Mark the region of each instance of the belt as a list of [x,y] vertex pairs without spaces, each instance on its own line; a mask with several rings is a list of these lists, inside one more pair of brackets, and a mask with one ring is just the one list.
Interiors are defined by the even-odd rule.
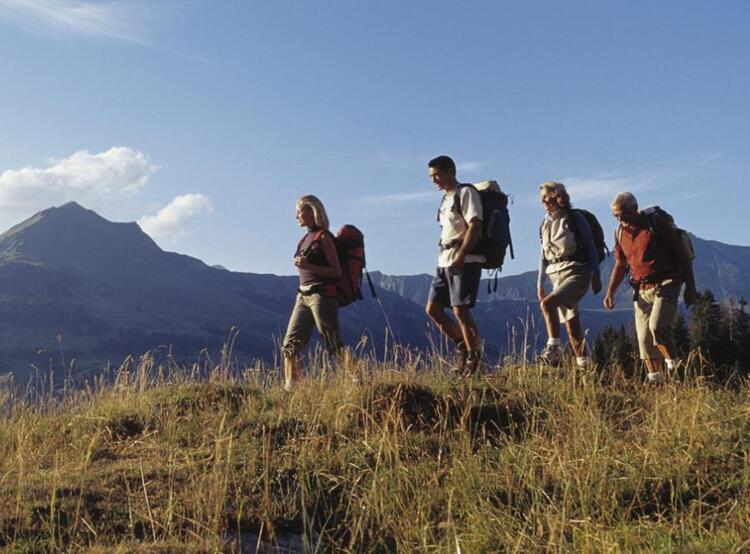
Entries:
[[305,296],[309,296],[315,294],[320,294],[323,296],[336,296],[336,288],[335,284],[318,284],[314,285],[307,289],[298,288],[297,291],[300,295]]
[[446,243],[442,243],[442,241],[439,242],[439,246],[441,251],[443,251],[448,250],[460,245],[464,241],[457,239],[456,239]]
[[674,277],[668,277],[661,280],[654,282],[642,282],[638,283],[638,290],[643,291],[655,289],[659,288],[663,286],[669,286],[675,284],[681,284],[678,278]]
[[577,254],[572,255],[564,256],[554,258],[550,260],[547,260],[548,264],[554,264],[564,262],[572,262],[570,261],[579,262],[583,262],[586,260]]

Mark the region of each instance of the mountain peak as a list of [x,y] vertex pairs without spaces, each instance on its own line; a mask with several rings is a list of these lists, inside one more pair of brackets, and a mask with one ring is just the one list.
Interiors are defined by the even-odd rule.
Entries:
[[113,271],[125,264],[147,263],[162,251],[150,237],[143,232],[135,222],[122,223],[112,222],[75,201],[43,210],[0,235],[0,261],[22,261],[59,268],[108,268]]

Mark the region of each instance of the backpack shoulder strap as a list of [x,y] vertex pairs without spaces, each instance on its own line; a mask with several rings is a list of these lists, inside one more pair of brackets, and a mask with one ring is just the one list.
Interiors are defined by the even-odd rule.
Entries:
[[464,183],[458,183],[454,191],[453,200],[453,206],[452,208],[454,212],[462,213],[461,206],[461,191],[467,187],[476,188],[472,184]]
[[308,235],[306,234],[302,237],[298,243],[296,251],[294,256],[307,256],[314,247],[319,244],[322,237],[325,233],[330,231],[322,228],[315,232],[312,240],[308,246],[303,252],[302,246],[306,239]]

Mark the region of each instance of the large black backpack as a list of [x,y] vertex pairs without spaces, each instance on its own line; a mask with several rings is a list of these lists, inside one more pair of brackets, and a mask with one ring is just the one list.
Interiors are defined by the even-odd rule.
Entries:
[[[603,229],[595,215],[587,210],[578,208],[569,208],[567,216],[569,225],[576,238],[576,252],[571,256],[560,258],[553,261],[573,261],[588,262],[588,254],[575,214],[576,212],[582,215],[586,220],[590,228],[598,259],[597,263],[601,263],[610,252],[605,242]],[[542,239],[542,225],[539,229],[540,242]]]
[[[642,209],[641,213],[648,218],[649,227],[657,240],[660,240],[657,223],[657,219],[665,220],[676,232],[680,241],[682,252],[673,254],[677,257],[681,256],[693,262],[695,258],[695,251],[689,233],[685,230],[677,226],[672,215],[658,205]],[[622,226],[620,225],[617,230],[617,239],[619,243],[622,232]]]
[[[606,244],[603,230],[598,220],[595,215],[587,210],[578,208],[571,208],[570,212],[577,212],[584,216],[588,224],[591,231],[597,254],[598,260],[600,264],[610,252]],[[570,222],[571,227],[576,237],[578,247],[587,261],[588,257],[576,219],[573,213],[571,213]]]
[[508,196],[502,192],[497,182],[493,181],[484,181],[474,184],[459,184],[455,190],[453,210],[461,214],[460,201],[460,190],[464,187],[473,187],[479,194],[483,210],[482,234],[472,253],[486,257],[482,268],[501,270],[504,262],[507,250],[510,249],[511,258],[514,259],[514,254],[510,229],[510,220],[508,208]]

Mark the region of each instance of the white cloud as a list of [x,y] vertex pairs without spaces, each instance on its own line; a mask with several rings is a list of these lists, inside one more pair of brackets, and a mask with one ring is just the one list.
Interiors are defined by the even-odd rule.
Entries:
[[470,173],[479,171],[489,166],[491,162],[483,161],[467,161],[469,162],[457,163],[457,172],[466,172]]
[[382,205],[399,204],[411,202],[418,202],[437,198],[436,191],[428,191],[408,193],[403,193],[365,197],[358,201],[357,204],[366,205]]
[[151,163],[145,154],[127,147],[113,147],[104,152],[93,154],[86,150],[79,151],[66,158],[48,161],[48,167],[27,167],[0,172],[0,220],[5,221],[10,217],[16,222],[22,217],[43,209],[70,201],[76,201],[93,209],[100,209],[118,204],[131,197],[148,183],[150,177],[159,167]]
[[603,199],[610,200],[617,193],[623,191],[633,191],[638,189],[640,184],[631,178],[617,177],[592,177],[588,178],[572,177],[568,177],[562,181],[565,185],[572,199],[576,202]]
[[96,2],[89,0],[0,0],[0,16],[17,22],[23,25],[29,25],[82,35],[107,37],[140,44],[148,44],[157,11],[166,8],[164,4],[147,3],[142,0],[112,0],[105,2]]
[[167,205],[158,211],[157,215],[141,217],[137,222],[145,232],[155,239],[163,239],[169,242],[173,242],[185,236],[188,230],[188,222],[194,217],[202,213],[213,211],[213,206],[209,198],[201,194],[189,193],[176,197]]

